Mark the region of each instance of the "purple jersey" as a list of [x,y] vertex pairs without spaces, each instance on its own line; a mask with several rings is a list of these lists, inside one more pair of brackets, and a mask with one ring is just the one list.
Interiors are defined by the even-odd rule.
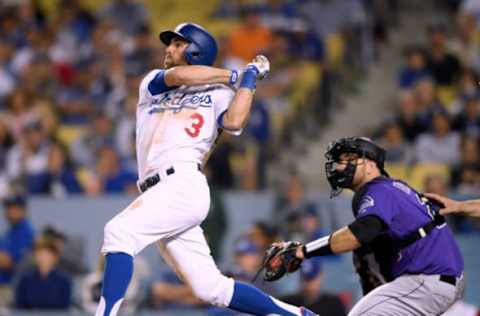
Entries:
[[366,184],[354,197],[353,210],[356,218],[373,215],[381,219],[389,227],[384,237],[380,247],[372,247],[375,255],[381,266],[381,270],[388,281],[404,274],[440,274],[459,277],[463,271],[463,259],[457,244],[449,227],[445,224],[436,227],[425,237],[402,249],[395,248],[395,242],[401,240],[424,225],[432,221],[432,217],[426,206],[421,200],[417,192],[406,184],[398,180],[383,177],[379,177]]

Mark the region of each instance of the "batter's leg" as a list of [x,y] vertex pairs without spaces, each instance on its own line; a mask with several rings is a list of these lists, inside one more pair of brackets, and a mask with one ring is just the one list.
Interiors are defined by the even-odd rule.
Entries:
[[169,240],[160,242],[159,247],[162,254],[166,260],[175,270],[184,281],[191,286],[196,296],[202,300],[218,306],[227,307],[238,311],[255,315],[283,315],[287,316],[300,315],[315,315],[308,311],[282,302],[268,295],[256,288],[250,285],[236,281],[221,274],[212,258],[201,228],[197,226]]
[[[106,262],[102,294],[95,316],[116,316],[129,284],[133,271],[133,257],[148,245],[162,239],[171,237],[198,225],[204,218],[208,210],[209,201],[208,188],[200,176],[195,176],[184,177],[175,175],[161,182],[140,196],[130,205],[106,224],[104,231],[104,243],[101,251],[106,255]],[[184,188],[188,185],[194,189],[197,194],[195,199],[185,200]],[[192,213],[192,209],[200,211]]]

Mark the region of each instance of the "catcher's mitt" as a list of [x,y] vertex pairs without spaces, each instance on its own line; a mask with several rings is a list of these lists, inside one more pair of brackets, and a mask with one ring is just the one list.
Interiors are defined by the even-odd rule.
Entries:
[[262,265],[255,278],[260,274],[263,269],[265,269],[265,273],[263,277],[264,281],[272,282],[277,280],[284,276],[287,273],[295,272],[301,266],[302,260],[296,256],[297,248],[302,245],[297,242],[287,242],[285,243],[276,243],[271,245],[266,251]]

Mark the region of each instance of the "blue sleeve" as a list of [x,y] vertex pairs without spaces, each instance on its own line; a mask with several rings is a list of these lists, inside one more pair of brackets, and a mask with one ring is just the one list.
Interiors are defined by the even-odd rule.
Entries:
[[47,172],[43,172],[38,174],[33,174],[27,175],[27,181],[28,192],[33,194],[44,193],[48,193],[48,189],[50,178],[49,174]]
[[11,244],[8,251],[12,258],[14,262],[19,262],[22,257],[26,251],[33,249],[33,244],[34,236],[33,231],[26,227],[25,226],[20,234],[16,234],[14,240],[12,240]]
[[384,189],[382,186],[374,186],[366,192],[361,199],[358,208],[357,218],[361,218],[367,216],[372,215],[376,216],[382,220],[386,225],[390,227],[393,221],[394,216],[396,211],[393,206],[392,197],[389,191]]
[[178,87],[169,87],[165,82],[165,72],[164,70],[160,70],[155,76],[148,84],[148,88],[149,92],[153,95],[156,95],[174,89]]
[[61,180],[63,184],[66,188],[69,193],[81,193],[82,189],[73,171],[69,170],[66,170],[63,174],[62,172]]

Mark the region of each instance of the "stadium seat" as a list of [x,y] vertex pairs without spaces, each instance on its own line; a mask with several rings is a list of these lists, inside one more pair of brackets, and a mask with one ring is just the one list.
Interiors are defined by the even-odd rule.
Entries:
[[409,173],[409,166],[408,166],[404,164],[394,163],[390,163],[392,164],[386,164],[385,167],[386,170],[392,178],[400,179],[401,180],[408,181]]
[[326,39],[326,43],[327,59],[330,65],[334,67],[341,65],[343,60],[344,52],[345,45],[344,40],[341,34],[330,34]]
[[61,125],[58,129],[56,133],[57,138],[63,143],[69,145],[71,144],[84,134],[86,132],[86,128],[81,126]]
[[438,86],[436,92],[438,101],[443,105],[447,107],[452,104],[456,96],[456,88],[453,86]]
[[430,176],[434,175],[438,175],[444,177],[448,182],[450,172],[448,165],[444,164],[426,163],[422,163],[414,166],[411,170],[408,183],[417,190],[423,191],[424,187],[425,180]]

